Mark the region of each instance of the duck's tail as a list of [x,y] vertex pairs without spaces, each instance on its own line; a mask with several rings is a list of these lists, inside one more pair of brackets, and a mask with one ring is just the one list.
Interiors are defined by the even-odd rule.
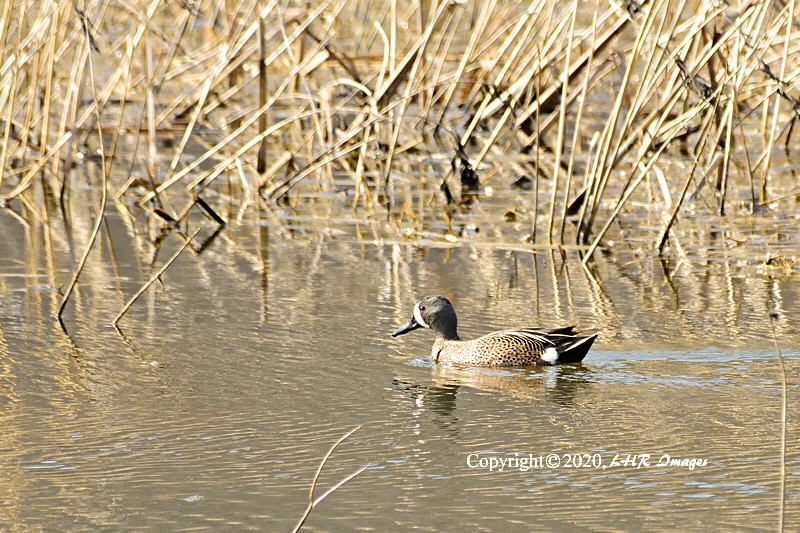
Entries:
[[575,331],[573,327],[570,327],[570,332],[562,335],[556,334],[551,334],[551,339],[555,343],[558,354],[558,358],[555,364],[565,364],[581,362],[586,356],[600,332],[593,330]]
[[550,364],[565,364],[582,362],[599,334],[598,330],[577,330],[573,325],[559,328],[547,329],[528,329],[524,331],[529,334],[534,334],[551,344],[545,351],[544,361]]

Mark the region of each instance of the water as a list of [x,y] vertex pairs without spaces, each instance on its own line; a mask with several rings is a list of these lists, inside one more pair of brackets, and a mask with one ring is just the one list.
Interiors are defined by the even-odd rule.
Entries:
[[[796,445],[798,377],[797,276],[770,277],[748,263],[686,261],[668,277],[656,260],[621,261],[604,254],[586,271],[573,251],[564,265],[560,255],[480,246],[422,247],[397,240],[362,238],[344,224],[335,236],[320,237],[310,228],[290,235],[267,220],[249,220],[228,228],[199,252],[188,249],[120,321],[120,333],[109,324],[126,300],[182,242],[170,234],[155,258],[146,240],[136,241],[120,216],[109,215],[109,233],[93,256],[65,316],[66,334],[52,317],[73,268],[57,225],[47,241],[41,224],[23,225],[5,211],[0,214],[5,253],[0,260],[0,394],[4,429],[0,434],[0,530],[141,530],[288,531],[303,516],[313,475],[327,451],[346,431],[362,426],[329,457],[315,490],[315,497],[363,466],[367,469],[321,502],[306,522],[307,531],[476,530],[564,531],[775,530],[779,518],[781,370],[767,312],[777,310],[776,339],[786,359],[789,401],[786,467],[786,529],[800,522],[800,450]],[[426,329],[392,340],[388,334],[409,317],[415,299],[428,292],[443,292],[455,302],[465,338],[513,325],[576,323],[603,331],[583,365],[522,370],[438,369],[427,356],[433,339]]]

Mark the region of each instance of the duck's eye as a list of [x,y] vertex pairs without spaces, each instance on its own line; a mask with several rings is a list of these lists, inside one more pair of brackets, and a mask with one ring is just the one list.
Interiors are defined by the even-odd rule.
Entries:
[[426,307],[424,305],[420,305],[419,308],[420,311],[424,311]]

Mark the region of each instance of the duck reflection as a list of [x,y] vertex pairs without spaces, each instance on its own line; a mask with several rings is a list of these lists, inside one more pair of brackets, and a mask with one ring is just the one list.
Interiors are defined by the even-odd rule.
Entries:
[[544,396],[557,405],[568,407],[580,402],[580,398],[593,381],[593,371],[588,367],[579,364],[540,367],[512,368],[466,368],[443,365],[432,367],[432,382],[420,383],[418,378],[397,377],[393,379],[393,388],[407,398],[412,406],[417,409],[427,409],[440,416],[453,417],[456,409],[459,389],[465,388],[507,396],[515,400],[525,402],[539,402]]

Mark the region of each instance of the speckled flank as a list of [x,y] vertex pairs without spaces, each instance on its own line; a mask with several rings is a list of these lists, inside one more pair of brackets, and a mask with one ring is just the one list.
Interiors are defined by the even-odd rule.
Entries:
[[548,330],[531,330],[494,332],[473,340],[447,340],[437,337],[432,350],[432,356],[437,363],[467,366],[517,366],[558,364],[562,354],[567,353],[576,341],[586,341],[591,338],[592,343],[597,334],[592,332],[590,337],[573,337],[573,328],[569,327],[568,334],[563,333],[551,335]]
[[432,349],[432,357],[438,364],[466,366],[514,366],[545,365],[580,362],[586,355],[598,334],[594,331],[578,331],[573,326],[551,329],[539,329],[535,328],[495,332],[473,340],[461,340],[456,333],[457,319],[452,304],[443,296],[432,296],[423,299],[414,306],[414,319],[420,325],[431,329],[438,335]]

